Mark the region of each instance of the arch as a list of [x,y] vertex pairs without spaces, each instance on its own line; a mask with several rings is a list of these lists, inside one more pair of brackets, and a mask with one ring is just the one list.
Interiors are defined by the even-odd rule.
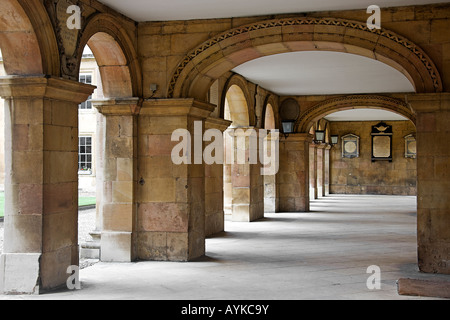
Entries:
[[92,51],[98,63],[102,79],[104,95],[106,97],[127,98],[141,96],[142,90],[142,81],[140,65],[138,59],[133,43],[119,21],[111,15],[102,13],[94,16],[88,21],[80,41],[80,46],[78,47],[79,67],[82,56],[82,51],[87,44]]
[[416,118],[413,112],[405,102],[394,98],[378,95],[353,95],[349,96],[346,96],[330,99],[317,104],[302,113],[297,121],[296,126],[297,132],[307,133],[315,122],[328,115],[337,111],[352,109],[375,108],[387,110],[401,115],[409,119],[415,124],[416,122]]
[[417,93],[426,92],[442,92],[443,88],[441,78],[435,65],[422,49],[409,40],[386,29],[379,29],[370,30],[365,22],[361,22],[342,19],[328,18],[296,17],[264,21],[233,29],[219,35],[205,42],[187,55],[178,65],[170,81],[167,94],[169,98],[192,97],[202,100],[206,98],[206,92],[212,82],[226,72],[241,64],[264,56],[288,52],[321,50],[351,53],[368,57],[385,63],[395,68],[404,74],[414,86]]
[[[266,98],[264,103],[262,115],[262,120],[261,124],[265,129],[269,130],[274,129],[278,129],[280,128],[279,119],[279,109],[278,105],[277,100],[274,95],[270,94],[266,97]],[[269,125],[268,121],[272,123]],[[268,119],[267,117],[271,118],[273,119]],[[268,124],[269,126],[271,128],[268,128]]]
[[37,0],[3,0],[0,15],[0,40],[6,73],[9,75],[44,75],[60,76],[60,70],[59,51],[52,23],[42,2]]
[[233,121],[232,127],[247,127],[255,124],[254,115],[249,92],[247,89],[247,81],[242,77],[238,75],[234,75],[227,81],[222,95],[221,108],[221,118],[226,120]]

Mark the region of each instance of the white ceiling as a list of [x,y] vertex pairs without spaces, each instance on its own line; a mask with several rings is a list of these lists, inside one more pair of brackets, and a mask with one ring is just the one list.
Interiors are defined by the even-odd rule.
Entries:
[[373,109],[351,109],[353,110],[340,111],[329,115],[324,118],[332,122],[343,121],[404,121],[409,119],[402,116],[392,112],[383,110]]
[[138,22],[149,21],[158,21],[179,20],[202,19],[225,18],[260,15],[322,11],[345,10],[356,9],[364,9],[371,5],[375,4],[381,7],[388,7],[448,2],[448,0],[335,0],[265,0],[167,0],[163,1],[159,0],[98,0],[101,2],[131,18]]
[[307,51],[303,52],[294,52],[268,56],[250,61],[237,67],[233,71],[243,76],[252,82],[279,95],[313,95],[377,93],[408,92],[414,92],[414,87],[404,75],[395,69],[381,62],[365,57],[347,53],[320,51]]

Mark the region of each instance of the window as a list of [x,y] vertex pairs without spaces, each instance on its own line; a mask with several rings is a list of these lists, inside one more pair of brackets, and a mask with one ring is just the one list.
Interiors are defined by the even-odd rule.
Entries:
[[84,136],[80,136],[79,139],[79,172],[82,173],[90,174],[92,171],[92,137]]
[[[79,77],[79,82],[92,85],[92,74],[88,73],[81,73]],[[92,109],[92,105],[90,101],[88,100],[92,99],[92,94],[85,103],[84,101],[83,103],[79,105],[79,110],[88,110]]]

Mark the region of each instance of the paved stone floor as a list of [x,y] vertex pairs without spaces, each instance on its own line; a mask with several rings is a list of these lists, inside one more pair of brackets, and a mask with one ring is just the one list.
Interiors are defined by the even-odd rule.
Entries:
[[[289,213],[267,214],[265,219],[252,223],[237,223],[227,222],[225,233],[207,240],[207,256],[197,262],[185,263],[158,262],[120,263],[99,263],[80,272],[82,291],[63,291],[36,296],[0,296],[0,299],[143,299],[168,300],[275,300],[335,299],[424,299],[428,298],[398,296],[396,282],[400,278],[426,279],[450,281],[450,276],[422,274],[417,270],[416,235],[416,197],[374,196],[331,196],[312,203],[312,213]],[[369,290],[366,285],[369,275],[366,270],[371,264],[381,268],[381,290]]]

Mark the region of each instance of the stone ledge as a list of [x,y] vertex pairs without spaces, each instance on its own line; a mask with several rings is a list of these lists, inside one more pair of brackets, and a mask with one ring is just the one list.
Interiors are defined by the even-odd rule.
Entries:
[[450,282],[444,281],[432,281],[413,279],[400,279],[397,281],[398,293],[399,295],[416,296],[428,297],[441,298],[450,298]]

